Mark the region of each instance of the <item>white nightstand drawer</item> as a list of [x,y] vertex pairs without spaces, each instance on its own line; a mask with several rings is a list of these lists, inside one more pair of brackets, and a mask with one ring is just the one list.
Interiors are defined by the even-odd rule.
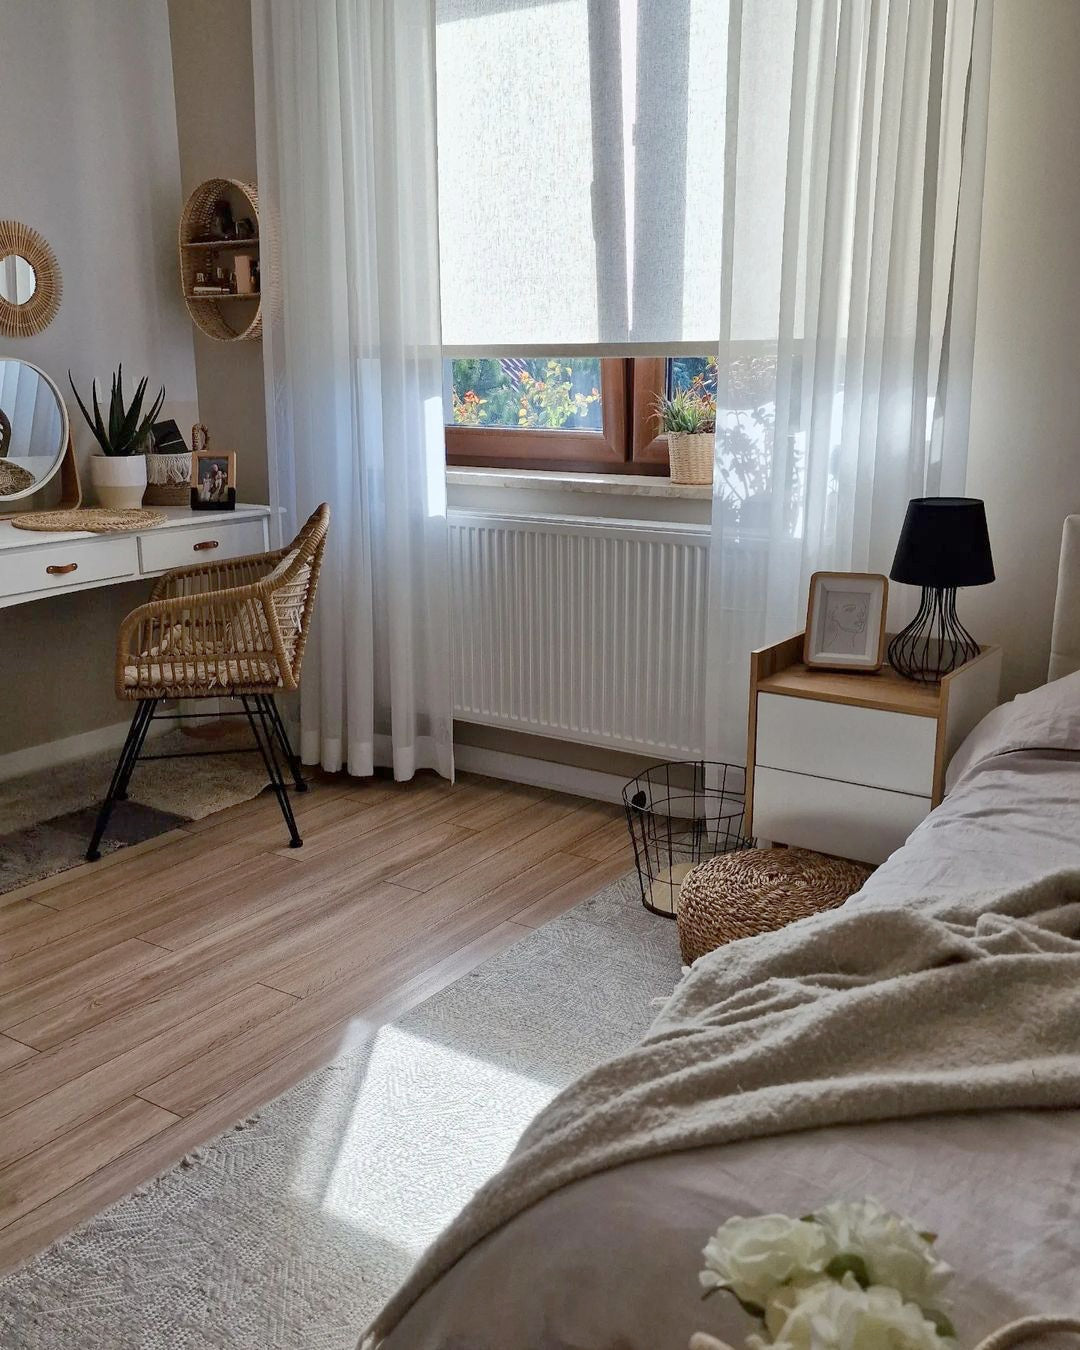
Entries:
[[818,700],[761,692],[758,697],[755,762],[761,768],[780,769],[923,797],[932,795],[937,719]]
[[195,523],[192,528],[162,530],[141,536],[139,542],[143,573],[152,573],[263,552],[267,549],[264,519],[222,520],[220,516],[202,525]]
[[138,552],[135,539],[129,535],[109,538],[86,539],[43,545],[0,557],[0,593],[7,595],[55,590],[69,590],[87,583],[138,577]]
[[753,831],[758,838],[788,844],[874,864],[881,862],[903,844],[909,834],[930,811],[930,797],[896,792],[766,768],[759,764],[754,776]]

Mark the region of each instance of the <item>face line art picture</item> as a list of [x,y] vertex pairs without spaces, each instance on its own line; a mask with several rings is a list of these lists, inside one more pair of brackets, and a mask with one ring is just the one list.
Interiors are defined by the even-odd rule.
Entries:
[[868,593],[826,590],[823,619],[823,648],[829,652],[856,655],[863,655],[866,650],[866,637],[870,606],[870,597]]
[[849,670],[877,670],[882,665],[889,580],[882,574],[818,572],[811,579],[804,642],[804,660],[808,666]]

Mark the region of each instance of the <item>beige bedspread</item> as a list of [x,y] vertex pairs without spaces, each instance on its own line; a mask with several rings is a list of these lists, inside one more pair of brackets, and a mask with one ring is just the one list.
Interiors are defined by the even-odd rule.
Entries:
[[[508,1166],[487,1184],[427,1254],[368,1334],[377,1345],[423,1292],[468,1251],[542,1199],[588,1177],[597,1179],[614,1167],[715,1145],[824,1127],[947,1113],[1080,1106],[1080,871],[1065,871],[992,898],[985,893],[921,899],[917,909],[870,899],[771,935],[727,947],[696,964],[640,1046],[581,1079],[545,1109],[527,1132]],[[628,1345],[635,1342],[605,1339],[580,1344]],[[411,1336],[394,1344],[421,1344]]]

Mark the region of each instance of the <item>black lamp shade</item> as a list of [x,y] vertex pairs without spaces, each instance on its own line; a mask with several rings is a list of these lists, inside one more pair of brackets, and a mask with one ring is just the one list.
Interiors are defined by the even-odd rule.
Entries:
[[949,588],[983,585],[994,581],[995,577],[984,506],[980,499],[952,497],[913,498],[909,503],[890,573],[890,579],[915,586]]

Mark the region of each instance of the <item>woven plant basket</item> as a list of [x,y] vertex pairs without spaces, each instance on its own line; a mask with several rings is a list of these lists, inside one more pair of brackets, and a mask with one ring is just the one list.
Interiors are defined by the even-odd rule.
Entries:
[[684,880],[680,893],[677,920],[682,957],[686,964],[728,942],[774,930],[817,913],[838,907],[861,887],[873,869],[864,865],[797,848],[745,849],[710,859],[697,866]]
[[691,434],[667,433],[669,448],[670,476],[672,482],[687,485],[708,485],[712,483],[713,472],[714,434],[709,432]]
[[190,484],[180,485],[170,485],[148,484],[143,499],[144,505],[160,507],[165,506],[190,506],[191,489]]

